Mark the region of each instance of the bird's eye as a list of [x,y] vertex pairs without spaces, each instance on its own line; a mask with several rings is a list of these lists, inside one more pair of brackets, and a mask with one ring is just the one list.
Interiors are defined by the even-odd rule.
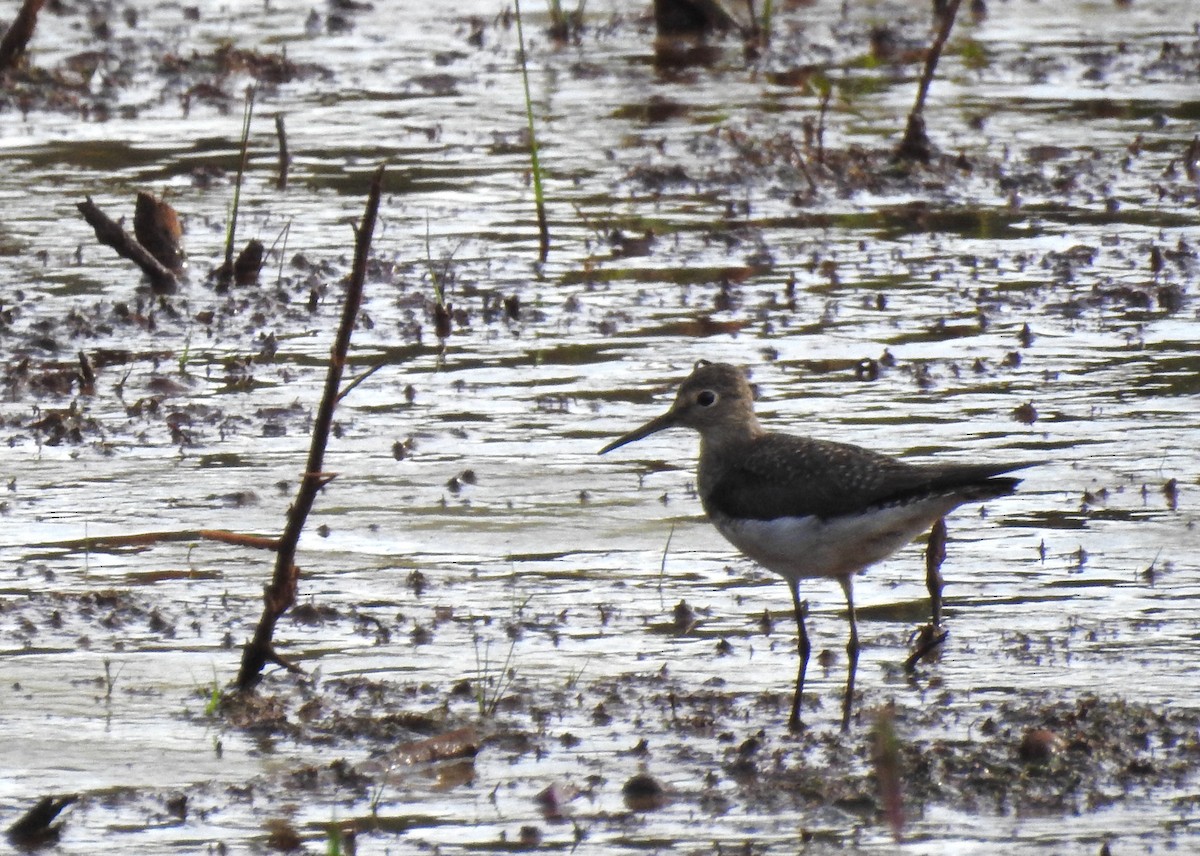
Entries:
[[706,408],[711,406],[717,402],[717,394],[710,390],[705,390],[698,393],[696,400],[699,405]]

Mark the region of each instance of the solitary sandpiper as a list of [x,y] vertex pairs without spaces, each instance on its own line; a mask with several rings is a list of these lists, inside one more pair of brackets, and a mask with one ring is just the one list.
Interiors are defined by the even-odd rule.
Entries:
[[798,629],[800,661],[789,724],[792,731],[800,729],[802,690],[810,650],[799,587],[802,580],[822,577],[838,579],[846,596],[850,629],[848,678],[843,705],[842,729],[848,728],[859,647],[852,589],[852,576],[897,551],[959,505],[1012,494],[1021,479],[999,476],[1034,462],[911,464],[858,446],[766,431],[754,414],[752,389],[743,371],[735,366],[700,360],[680,388],[670,410],[602,448],[601,454],[670,427],[687,427],[698,431],[701,437],[697,485],[704,511],[720,533],[744,554],[786,579],[790,588]]

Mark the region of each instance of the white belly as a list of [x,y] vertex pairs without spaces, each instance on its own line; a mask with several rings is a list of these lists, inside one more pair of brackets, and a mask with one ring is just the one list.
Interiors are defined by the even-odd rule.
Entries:
[[768,569],[789,579],[849,576],[887,557],[910,542],[947,511],[941,504],[925,502],[877,509],[862,515],[836,517],[828,520],[811,517],[787,517],[770,520],[735,520],[722,515],[713,515],[711,519],[720,533],[743,553]]

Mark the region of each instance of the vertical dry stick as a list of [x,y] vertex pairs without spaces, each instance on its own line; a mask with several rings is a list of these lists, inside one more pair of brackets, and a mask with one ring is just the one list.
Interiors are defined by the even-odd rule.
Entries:
[[927,586],[931,601],[931,620],[935,630],[940,627],[942,614],[942,597],[944,582],[940,569],[946,558],[947,527],[944,518],[937,521],[931,529],[927,544],[926,556]]
[[949,0],[942,16],[942,24],[928,52],[913,109],[909,116],[907,125],[903,139],[896,153],[897,158],[905,160],[918,160],[922,162],[929,162],[931,155],[931,146],[926,131],[923,113],[926,97],[943,48],[953,26],[961,0]]
[[294,561],[299,539],[318,492],[333,477],[322,471],[324,456],[351,338],[361,303],[369,250],[379,208],[384,167],[380,166],[373,177],[362,223],[356,231],[355,256],[340,323],[332,350],[322,398],[316,414],[307,464],[294,502],[288,512],[287,522],[279,543],[272,582],[264,592],[264,610],[252,640],[245,645],[236,687],[243,691],[253,688],[261,678],[261,671],[267,662],[273,662],[292,670],[297,668],[275,653],[272,642],[273,632],[278,619],[295,602],[299,571]]
[[24,52],[28,43],[34,33],[38,13],[44,5],[45,0],[25,0],[18,14],[0,41],[0,71],[4,71],[15,63]]
[[288,173],[290,162],[283,113],[277,113],[275,117],[275,124],[279,146],[279,173],[276,186],[278,190],[286,190],[288,182]]

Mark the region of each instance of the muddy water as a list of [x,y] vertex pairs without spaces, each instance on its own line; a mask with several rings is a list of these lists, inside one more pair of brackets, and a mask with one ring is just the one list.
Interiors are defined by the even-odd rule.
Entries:
[[[30,62],[60,80],[23,79],[0,134],[4,395],[0,807],[6,825],[43,794],[75,793],[56,851],[121,846],[150,853],[284,846],[290,832],[315,853],[333,822],[356,826],[359,852],[459,852],[532,846],[610,851],[894,852],[872,754],[874,720],[889,706],[899,744],[904,850],[921,853],[1113,853],[1195,848],[1197,595],[1196,183],[1183,164],[1197,126],[1197,12],[1187,2],[1046,4],[1013,0],[959,25],[931,94],[927,124],[946,157],[905,174],[887,162],[911,99],[928,21],[911,4],[818,4],[782,10],[771,50],[748,60],[736,40],[718,44],[705,65],[657,61],[640,5],[592,3],[576,43],[549,42],[540,6],[526,26],[554,244],[538,264],[513,28],[497,7],[390,4],[340,14],[288,2],[248,7],[154,5],[94,33],[83,8],[42,17]],[[784,731],[795,660],[786,587],[736,554],[701,520],[691,469],[695,438],[672,431],[598,459],[600,445],[666,407],[670,389],[699,357],[750,365],[765,422],[921,458],[1040,459],[1017,496],[953,515],[947,564],[949,640],[943,658],[907,678],[900,670],[911,630],[926,617],[921,545],[915,544],[857,581],[864,647],[853,728],[837,732],[845,625],[837,586],[808,585],[815,651],[804,736]],[[326,467],[341,474],[320,498],[301,547],[301,603],[277,638],[306,674],[269,673],[257,712],[209,704],[233,677],[271,564],[261,553],[195,540],[116,548],[80,539],[205,528],[276,534],[297,482],[369,172],[386,160],[389,178],[353,366],[385,366],[343,402]],[[114,216],[130,216],[136,189],[165,193],[186,219],[191,281],[169,301],[153,301],[130,266],[97,245],[73,205],[88,195]],[[244,86],[261,74],[238,234],[275,245],[259,285],[218,294],[206,274],[220,262]],[[482,743],[474,762],[410,763],[395,747],[469,725]],[[621,787],[638,772],[658,779],[669,798],[655,810],[630,809]],[[276,191],[273,114],[283,113],[294,160],[289,189]],[[1020,758],[1021,735],[1038,726],[1056,732],[1064,746],[1045,763]],[[434,281],[460,313],[445,344],[433,334]],[[819,124],[819,73],[833,85],[820,154],[802,127]],[[81,350],[99,367],[95,394],[83,395],[69,375]],[[549,786],[561,797],[561,820],[534,798]],[[258,65],[217,54],[224,43],[257,54]],[[683,600],[695,622],[674,623]]]

